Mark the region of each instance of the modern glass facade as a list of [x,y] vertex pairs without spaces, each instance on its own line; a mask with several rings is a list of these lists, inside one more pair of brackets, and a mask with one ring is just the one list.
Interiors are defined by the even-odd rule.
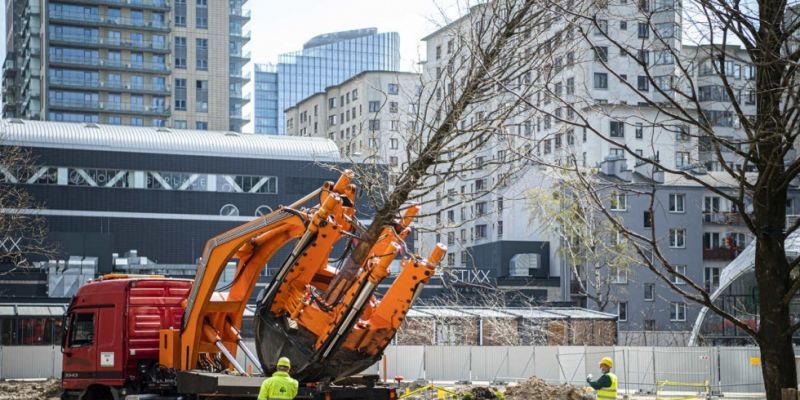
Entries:
[[[286,129],[283,111],[309,96],[324,89],[328,86],[338,84],[361,72],[369,70],[398,71],[400,62],[399,45],[399,34],[395,32],[380,33],[374,28],[363,29],[325,34],[317,36],[305,43],[302,50],[280,55],[275,72],[261,72],[261,78],[265,80],[261,86],[269,89],[259,89],[259,73],[257,67],[256,72],[255,132],[284,134]],[[270,102],[277,98],[277,124],[272,124],[273,117],[271,105],[261,105],[260,101]],[[266,82],[276,74],[277,86],[275,90]],[[271,93],[258,93],[264,90]]]
[[[212,129],[240,131],[250,117],[241,111],[250,98],[242,89],[250,75],[242,72],[251,57],[244,47],[252,38],[247,26],[251,12],[245,8],[246,0],[209,1],[199,0],[6,0],[7,22],[11,28],[6,43],[9,52],[4,63],[3,86],[4,98],[3,117],[14,118],[178,128],[207,126]],[[228,96],[208,96],[207,87],[217,87],[220,80],[229,88]],[[218,48],[221,40],[229,50],[227,56],[209,55],[209,48]],[[228,26],[227,36],[209,32],[209,19],[212,26]],[[193,97],[186,108],[187,85],[197,89],[189,92]],[[229,68],[228,76],[221,77],[208,71],[217,71]],[[183,87],[174,87],[176,81],[183,82]],[[195,50],[188,53],[187,46]]]
[[278,99],[278,76],[276,67],[271,64],[256,64],[254,77],[255,89],[254,114],[254,132],[259,133],[268,133],[273,134],[278,132],[278,118],[279,114]]

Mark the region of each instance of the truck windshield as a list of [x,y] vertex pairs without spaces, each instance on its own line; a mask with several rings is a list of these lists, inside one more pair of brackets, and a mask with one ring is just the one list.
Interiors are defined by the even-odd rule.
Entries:
[[70,329],[70,336],[69,347],[78,347],[91,344],[93,343],[94,333],[94,313],[77,313],[73,319]]

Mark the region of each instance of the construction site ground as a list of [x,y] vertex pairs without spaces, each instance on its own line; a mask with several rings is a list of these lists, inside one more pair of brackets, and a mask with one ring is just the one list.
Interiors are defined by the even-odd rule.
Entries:
[[[450,383],[414,383],[402,384],[400,391],[401,397],[406,390],[411,391],[433,385],[429,390],[404,398],[408,400],[451,399],[472,399],[477,400],[488,399],[525,400],[537,399],[556,400],[587,400],[595,398],[593,392],[587,388],[563,384],[559,385],[547,384],[536,377],[517,384],[501,385],[482,384],[478,383],[469,385]],[[60,398],[60,382],[54,379],[42,380],[0,381],[0,400],[28,400],[32,399],[51,400],[56,400]],[[691,393],[666,393],[657,397],[653,394],[628,394],[620,393],[618,399],[641,400],[695,399],[707,399],[703,394],[695,396]],[[725,393],[723,397],[713,395],[711,399],[738,400],[764,399],[763,394],[747,394]],[[501,393],[503,397],[496,396],[497,391]]]

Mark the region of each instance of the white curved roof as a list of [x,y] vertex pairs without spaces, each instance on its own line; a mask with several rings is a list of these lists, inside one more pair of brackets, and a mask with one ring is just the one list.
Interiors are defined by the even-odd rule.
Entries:
[[[720,274],[720,278],[719,287],[711,294],[710,299],[713,302],[739,278],[749,272],[755,270],[755,250],[756,244],[754,239],[739,255],[724,268]],[[800,255],[800,232],[796,231],[788,235],[784,243],[784,249],[788,259],[792,260]],[[689,346],[693,346],[697,344],[697,340],[704,320],[709,311],[708,307],[703,307],[698,314],[689,340]]]
[[93,124],[37,121],[12,119],[2,119],[0,123],[0,143],[28,147],[147,153],[224,157],[338,162],[342,161],[338,148],[332,140],[320,138],[245,134],[222,131],[209,131]]

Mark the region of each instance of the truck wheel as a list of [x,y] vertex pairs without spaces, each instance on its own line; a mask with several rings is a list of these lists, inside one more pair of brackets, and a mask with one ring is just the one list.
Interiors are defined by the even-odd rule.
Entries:
[[118,400],[114,394],[110,388],[106,386],[90,386],[84,393],[82,397],[81,395],[81,400]]

